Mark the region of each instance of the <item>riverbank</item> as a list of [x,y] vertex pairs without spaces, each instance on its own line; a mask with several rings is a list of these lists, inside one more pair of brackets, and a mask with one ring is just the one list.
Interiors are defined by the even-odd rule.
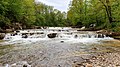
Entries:
[[[0,55],[0,62],[1,66],[5,66],[6,64],[10,65],[14,65],[16,62],[16,64],[20,62],[26,62],[33,67],[79,67],[83,66],[94,67],[104,67],[102,66],[109,67],[119,67],[120,61],[119,63],[120,57],[120,41],[116,40],[104,41],[102,41],[98,43],[84,43],[78,42],[80,43],[75,43],[71,41],[67,42],[65,40],[62,44],[60,41],[62,40],[57,40],[53,39],[51,40],[47,40],[34,42],[26,44],[18,43],[11,45],[13,46],[11,50],[11,47],[10,50],[6,50],[10,47],[4,48],[4,50],[10,51],[4,54]],[[4,44],[3,47],[5,46]],[[116,62],[118,63],[115,63]]]
[[[97,50],[92,52],[95,52],[90,55],[88,56],[90,57],[84,58],[82,58],[86,61],[80,62],[82,61],[77,61],[75,62],[73,67],[79,67],[83,66],[84,67],[84,66],[89,67],[120,67],[120,60],[119,62],[120,58],[120,41],[116,40],[112,42],[108,42],[110,43],[106,42],[106,44],[101,45],[100,47],[100,44],[98,48],[98,46],[93,48],[95,49],[93,50]],[[102,47],[106,49],[106,50],[103,49],[99,51],[99,49]]]
[[[13,35],[12,33],[8,33],[5,39],[3,39],[5,40],[0,42],[1,47],[0,50],[1,51],[0,58],[0,66],[14,66],[18,67],[20,65],[21,67],[25,65],[31,66],[34,67],[82,67],[80,66],[95,67],[99,66],[103,67],[103,66],[107,67],[111,67],[118,66],[115,62],[116,62],[119,60],[120,45],[120,41],[109,37],[104,36],[106,35],[97,34],[96,31],[77,31],[77,29],[67,28],[56,28],[52,27],[48,29],[38,29],[20,30],[18,34]],[[49,38],[47,34],[51,34],[49,33],[57,33],[56,37],[54,38]],[[23,38],[22,35],[22,33],[27,33],[28,37],[27,38]],[[109,60],[111,57],[114,62],[110,64],[115,65],[113,66],[109,66],[111,65],[108,63],[113,62]],[[103,58],[105,58],[105,62],[100,62],[103,61]],[[35,34],[30,34],[30,33],[34,33]],[[116,57],[113,56],[117,56],[117,58]],[[41,33],[42,31],[42,35]],[[102,61],[101,59],[102,57]]]

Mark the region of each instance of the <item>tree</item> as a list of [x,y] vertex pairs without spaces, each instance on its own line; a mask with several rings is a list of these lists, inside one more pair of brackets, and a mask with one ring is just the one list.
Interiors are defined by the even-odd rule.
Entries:
[[120,7],[120,1],[118,0],[73,0],[70,5],[69,8],[69,10],[67,14],[67,17],[70,23],[73,23],[71,24],[77,26],[81,25],[86,27],[89,28],[94,24],[95,25],[94,28],[99,29],[106,29],[110,28],[119,27],[120,23],[120,19],[119,21],[120,15],[119,17],[120,11],[119,13]]

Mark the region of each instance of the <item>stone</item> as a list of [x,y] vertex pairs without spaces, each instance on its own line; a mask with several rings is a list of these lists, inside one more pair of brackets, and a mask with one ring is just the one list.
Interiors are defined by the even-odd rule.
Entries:
[[0,40],[4,39],[5,35],[5,33],[0,33]]
[[86,67],[93,67],[92,64],[86,64]]
[[16,33],[19,33],[21,31],[17,30]]
[[55,38],[57,34],[58,33],[51,33],[47,35],[49,39],[50,38]]
[[64,43],[64,41],[61,41],[61,43]]
[[27,65],[23,65],[23,67],[27,67]]
[[22,34],[22,38],[28,38],[27,34],[23,35]]
[[8,33],[15,31],[11,29],[6,29],[5,32]]
[[74,38],[77,38],[78,36],[79,35],[75,35]]

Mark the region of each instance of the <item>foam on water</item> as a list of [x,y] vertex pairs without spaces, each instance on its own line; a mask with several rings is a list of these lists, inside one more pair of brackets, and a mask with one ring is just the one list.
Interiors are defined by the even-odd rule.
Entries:
[[71,43],[89,43],[87,44],[94,43],[100,43],[100,41],[111,40],[113,40],[113,38],[108,38],[110,37],[106,38],[108,37],[104,38],[84,38],[78,39],[72,38],[74,39],[70,39],[66,42]]
[[[58,27],[56,28],[52,27],[48,29],[40,29],[26,30],[20,30],[19,34],[18,32],[17,35],[13,36],[12,37],[10,33],[6,34],[5,38],[4,39],[6,44],[11,44],[22,43],[20,44],[24,43],[23,44],[33,43],[38,41],[42,41],[40,40],[44,41],[45,40],[46,41],[53,40],[57,41],[55,40],[62,41],[63,40],[68,43],[96,43],[103,40],[110,40],[114,38],[106,37],[105,35],[99,34],[99,35],[93,32],[89,32],[84,34],[76,33],[74,33],[72,29],[72,31],[68,30],[70,31],[65,31],[72,28],[66,28],[68,27],[64,28]],[[57,34],[56,38],[52,39],[48,38],[48,36],[47,35],[51,33],[57,33]],[[22,34],[25,33],[29,34],[27,38],[22,38]],[[65,30],[63,31],[57,31],[58,29],[61,30]],[[33,35],[30,35],[30,33],[33,33]],[[42,34],[37,34],[39,33],[44,33]],[[52,29],[56,29],[56,32],[55,30]]]
[[50,27],[47,29],[56,29],[56,30],[60,29],[61,31],[61,29],[68,30],[73,28],[69,27]]

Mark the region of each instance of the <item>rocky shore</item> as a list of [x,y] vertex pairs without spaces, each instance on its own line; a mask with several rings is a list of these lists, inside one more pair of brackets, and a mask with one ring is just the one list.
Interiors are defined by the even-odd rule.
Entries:
[[76,62],[78,61],[74,62],[74,63],[73,67],[120,67],[120,60],[119,62],[120,58],[120,52],[115,52],[117,53],[100,53],[95,55],[91,55],[90,57],[86,59],[85,57],[83,62]]
[[61,67],[120,67],[120,61],[119,63],[120,57],[120,42],[118,40],[110,41],[106,41],[102,43],[98,44],[88,44],[78,43],[66,42],[66,41],[62,43],[58,40],[51,40],[47,41],[40,41],[29,44],[15,44],[11,46],[7,46],[5,47],[4,45],[0,47],[4,47],[4,49],[2,49],[0,48],[5,54],[1,54],[0,57],[0,63],[1,67],[4,66],[9,65],[7,66],[12,66],[12,65],[16,67],[22,65],[28,65],[28,67]]
[[82,61],[77,61],[75,62],[73,67],[120,67],[120,60],[119,62],[120,58],[120,41],[116,40],[115,41],[102,45],[104,46],[100,45],[105,48],[106,50],[103,49],[99,51],[96,51],[100,49],[100,46],[99,47],[95,47],[92,49],[97,50],[93,53],[91,54],[86,58],[87,57],[83,58],[85,57],[82,58],[86,61],[80,62]]

